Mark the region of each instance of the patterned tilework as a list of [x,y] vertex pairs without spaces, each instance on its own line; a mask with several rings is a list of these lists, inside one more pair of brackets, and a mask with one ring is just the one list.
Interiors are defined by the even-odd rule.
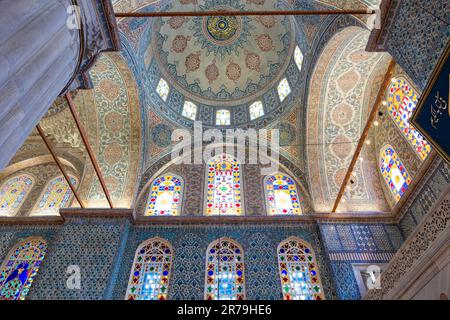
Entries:
[[398,4],[398,8],[392,24],[385,35],[384,45],[388,51],[422,90],[424,89],[428,80],[437,61],[443,52],[450,36],[450,22],[448,7],[448,1],[436,0],[427,0],[429,1],[415,0],[402,1],[394,0],[394,5]]
[[[22,239],[32,236],[42,236],[48,243],[47,254],[31,288],[27,299],[57,299],[82,299],[105,299],[105,290],[110,279],[114,261],[120,242],[120,236],[123,229],[123,221],[112,219],[105,220],[99,219],[90,219],[86,221],[82,219],[70,219],[65,225],[49,227],[44,226],[4,227],[0,232],[10,241],[2,241],[0,245],[1,261],[3,261],[8,250]],[[81,273],[81,290],[70,290],[65,286],[69,275],[65,273],[69,265],[79,265]]]
[[[326,223],[318,226],[311,223],[292,223],[237,225],[165,225],[131,226],[127,220],[115,218],[104,219],[96,218],[70,218],[64,225],[52,226],[21,226],[0,228],[0,259],[4,259],[8,250],[19,241],[29,236],[41,236],[48,242],[48,251],[30,292],[28,299],[124,299],[130,271],[136,248],[145,240],[154,237],[160,237],[169,241],[175,250],[169,290],[169,299],[203,299],[204,289],[204,275],[206,247],[214,240],[220,237],[228,237],[235,240],[243,247],[246,275],[246,291],[247,299],[281,299],[280,282],[278,276],[276,249],[280,242],[292,236],[299,237],[311,244],[316,254],[327,299],[358,299],[359,294],[350,264],[358,262],[369,262],[380,263],[389,261],[402,243],[403,239],[396,225],[366,224],[336,224]],[[81,271],[81,290],[70,290],[66,288],[67,274],[67,265],[79,264]]]
[[169,291],[169,299],[194,299],[199,300],[203,299],[205,258],[206,250],[209,243],[220,237],[228,237],[237,241],[244,248],[244,255],[246,278],[246,299],[282,299],[281,290],[278,275],[276,249],[280,242],[292,236],[297,236],[312,244],[320,267],[321,275],[327,298],[330,299],[334,297],[333,285],[320,242],[317,228],[313,225],[298,225],[278,224],[276,225],[255,225],[237,226],[215,225],[203,226],[197,225],[175,226],[159,226],[133,227],[130,233],[115,287],[113,293],[113,299],[123,299],[135,250],[140,243],[146,239],[154,237],[160,237],[168,240],[174,248],[174,255],[172,275]]
[[385,263],[390,260],[403,243],[403,238],[397,225],[377,224],[335,224],[325,223],[319,225],[325,249],[335,281],[335,285],[338,299],[350,300],[361,298],[352,267],[352,263]]
[[407,238],[415,228],[422,220],[424,216],[428,213],[433,206],[439,199],[450,187],[450,166],[443,161],[439,159],[436,166],[432,171],[428,179],[413,195],[414,199],[407,209],[404,212],[399,225],[404,237]]

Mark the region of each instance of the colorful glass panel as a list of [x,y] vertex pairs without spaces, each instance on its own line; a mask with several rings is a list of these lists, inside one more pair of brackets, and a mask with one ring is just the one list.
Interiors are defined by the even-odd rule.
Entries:
[[222,125],[222,126],[226,125],[230,125],[230,111],[226,110],[218,110],[216,113],[216,125]]
[[206,215],[242,215],[241,175],[239,162],[227,155],[222,155],[213,160],[208,163],[207,172],[206,197]]
[[147,207],[146,216],[171,216],[178,215],[181,207],[181,201],[183,184],[181,179],[172,175],[165,175],[154,180],[150,189],[150,193]]
[[183,108],[182,113],[183,116],[192,120],[195,120],[196,118],[197,111],[197,107],[194,103],[187,101],[184,104]]
[[383,176],[396,201],[400,200],[400,199],[404,194],[407,190],[412,180],[411,179],[409,174],[394,149],[390,146],[385,146],[380,152],[380,169]]
[[205,300],[245,300],[245,294],[244,267],[243,251],[241,247],[232,240],[224,238],[225,239],[219,239],[210,244],[207,250],[206,261],[205,292]]
[[157,86],[156,90],[159,95],[163,101],[166,101],[168,97],[170,89],[170,88],[168,84],[165,80],[161,78]]
[[171,246],[167,241],[160,239],[151,239],[141,244],[136,253],[130,276],[126,299],[129,300],[166,300],[167,298],[173,251]]
[[297,45],[294,52],[294,59],[297,66],[300,71],[302,70],[303,61],[304,57],[299,47]]
[[323,300],[324,298],[318,267],[313,250],[310,245],[296,238],[291,238],[282,242],[278,248],[278,259],[281,283],[282,291],[284,300]]
[[[64,177],[61,176],[54,179],[48,184],[40,198],[35,209],[34,209],[32,214],[52,214],[57,213],[59,208],[63,208],[68,206],[73,194]],[[76,186],[77,182],[76,178],[70,177],[71,185]]]
[[291,89],[288,81],[285,77],[279,84],[278,86],[278,90],[279,98],[282,103],[291,92]]
[[0,192],[0,215],[14,215],[20,208],[31,189],[33,185],[33,180],[30,176],[26,175],[20,175],[11,178],[4,183],[1,187]]
[[389,88],[388,103],[388,109],[390,115],[396,124],[413,147],[422,160],[425,160],[431,151],[431,147],[425,139],[410,123],[410,119],[418,103],[418,98],[412,87],[403,79],[399,79],[394,81]]
[[276,174],[266,178],[265,182],[266,192],[266,201],[269,215],[298,215],[302,214],[302,199],[298,195],[295,182],[288,176],[281,174]]
[[256,119],[264,115],[264,112],[263,105],[261,101],[258,101],[254,103],[249,107],[250,119],[252,120]]
[[10,252],[12,252],[2,266],[0,277],[0,300],[24,300],[28,293],[45,255],[47,246],[45,241],[38,239],[30,239],[20,243]]

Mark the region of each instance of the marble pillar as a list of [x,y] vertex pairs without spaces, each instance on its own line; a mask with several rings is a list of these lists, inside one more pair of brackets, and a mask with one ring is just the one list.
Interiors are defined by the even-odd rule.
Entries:
[[[0,6],[0,169],[4,168],[57,97],[67,91],[91,86],[87,72],[101,51],[116,51],[120,49],[115,21],[110,0],[1,0]],[[73,12],[79,12],[79,20],[74,19]],[[78,27],[72,21],[80,21]]]

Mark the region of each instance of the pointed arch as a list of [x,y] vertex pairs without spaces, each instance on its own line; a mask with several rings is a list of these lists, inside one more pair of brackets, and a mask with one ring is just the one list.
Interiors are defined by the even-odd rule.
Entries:
[[184,182],[181,176],[171,174],[166,174],[155,179],[150,187],[150,190],[145,213],[146,216],[177,216],[181,214],[181,209],[183,198]]
[[418,97],[413,87],[403,77],[398,79],[394,79],[388,90],[387,106],[390,116],[409,143],[413,148],[422,161],[425,160],[431,151],[431,146],[425,139],[410,123],[410,119],[418,103]]
[[319,272],[319,268],[311,245],[298,237],[290,237],[279,244],[277,251],[280,276],[282,292],[284,300],[323,300],[325,298]]
[[24,300],[28,293],[45,255],[47,247],[46,241],[39,237],[24,239],[11,249],[1,267],[0,280],[0,300]]
[[31,190],[35,182],[35,178],[29,174],[20,174],[12,177],[7,180],[1,185],[0,190],[0,215],[12,216],[16,214],[20,209]]
[[282,173],[276,173],[276,174],[264,177],[264,186],[267,211],[268,215],[302,215],[304,204],[304,200],[298,193],[295,181],[287,175]]
[[408,172],[406,168],[403,164],[397,153],[391,145],[388,144],[381,148],[379,155],[379,165],[380,171],[383,177],[385,182],[390,190],[396,202],[398,202],[407,190],[412,181],[411,177]]
[[129,280],[126,297],[126,300],[166,300],[168,295],[169,283],[171,272],[171,268],[173,256],[173,250],[172,246],[167,240],[157,237],[146,240],[137,248]]
[[[31,213],[33,215],[52,215],[58,213],[59,208],[64,208],[69,206],[71,201],[73,197],[73,193],[66,181],[62,175],[54,178],[47,183],[42,192],[40,196]],[[75,188],[78,183],[78,179],[70,175],[70,181]]]
[[245,288],[244,265],[244,252],[239,243],[229,238],[219,238],[211,243],[207,249],[206,256],[205,279],[205,300],[245,300]]
[[209,216],[214,215],[243,215],[243,195],[241,166],[238,160],[226,154],[222,154],[208,161],[206,169],[205,198],[205,215]]

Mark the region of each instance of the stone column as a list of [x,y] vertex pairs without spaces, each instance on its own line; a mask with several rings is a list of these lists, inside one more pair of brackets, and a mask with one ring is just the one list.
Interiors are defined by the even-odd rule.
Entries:
[[[56,98],[68,88],[72,90],[89,86],[87,71],[101,51],[119,50],[117,31],[110,0],[1,0],[0,7],[0,169],[5,167]],[[68,28],[68,8],[79,3],[81,28]]]

